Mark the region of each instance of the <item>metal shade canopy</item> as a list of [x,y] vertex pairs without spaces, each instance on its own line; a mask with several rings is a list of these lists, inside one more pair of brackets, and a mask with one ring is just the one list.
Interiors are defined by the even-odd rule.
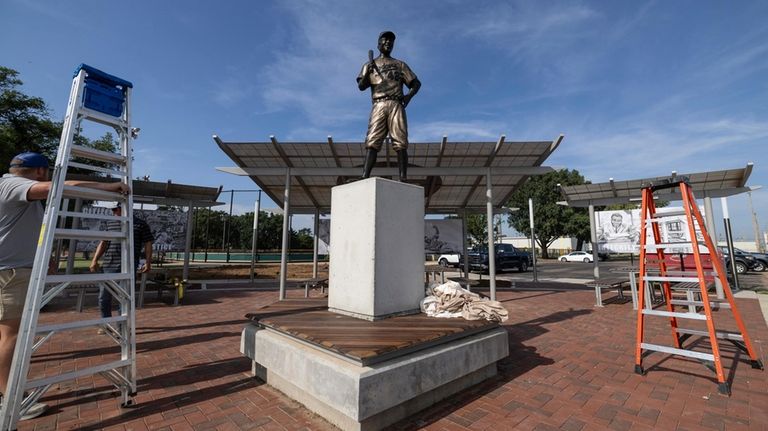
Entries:
[[176,184],[171,182],[133,181],[134,197],[134,202],[139,203],[145,203],[170,206],[170,205],[183,206],[187,206],[191,204],[194,207],[210,207],[224,204],[217,201],[223,187],[208,187],[180,184]]
[[[210,207],[224,204],[217,201],[223,187],[209,187],[174,183],[170,181],[162,182],[135,180],[131,183],[134,203],[145,204],[152,204],[166,206],[175,206]],[[117,181],[116,178],[77,174],[67,174],[67,180],[75,180],[105,182]]]
[[[750,191],[746,185],[754,165],[750,162],[743,169],[733,169],[685,174],[679,174],[674,171],[668,176],[640,179],[615,181],[611,178],[609,182],[568,186],[561,186],[561,190],[566,200],[565,204],[569,206],[578,207],[598,206],[625,203],[632,201],[640,201],[643,184],[660,181],[671,177],[682,176],[688,177],[691,186],[697,198],[708,198],[727,197]],[[658,199],[671,201],[680,200],[680,193],[677,187],[668,189],[657,190],[654,194]]]
[[[409,144],[409,181],[425,187],[425,212],[436,214],[461,211],[486,213],[486,177],[490,175],[493,192],[492,203],[495,208],[503,207],[514,191],[530,176],[543,174],[554,170],[541,165],[558,146],[563,139],[562,135],[552,141],[507,142],[504,135],[496,142],[451,142],[445,137],[439,142],[413,142]],[[236,163],[237,167],[221,167],[216,169],[230,174],[249,176],[279,207],[284,208],[284,195],[287,174],[291,179],[290,213],[314,214],[317,210],[328,213],[331,203],[331,188],[348,180],[360,177],[366,151],[361,142],[334,142],[330,136],[325,142],[302,142],[280,143],[272,136],[268,142],[224,142],[214,134],[213,139],[224,152]],[[379,155],[372,175],[397,178],[396,152],[388,145]]]

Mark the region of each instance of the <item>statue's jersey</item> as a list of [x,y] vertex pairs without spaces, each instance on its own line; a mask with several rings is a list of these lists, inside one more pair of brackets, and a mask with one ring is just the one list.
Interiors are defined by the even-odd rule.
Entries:
[[[374,61],[382,75],[379,75],[375,70],[371,72],[370,76],[371,88],[371,95],[373,100],[385,98],[398,99],[402,99],[403,93],[402,85],[404,84],[410,88],[413,82],[417,78],[405,62],[392,58],[378,57]],[[365,70],[365,64],[357,80],[363,79]]]

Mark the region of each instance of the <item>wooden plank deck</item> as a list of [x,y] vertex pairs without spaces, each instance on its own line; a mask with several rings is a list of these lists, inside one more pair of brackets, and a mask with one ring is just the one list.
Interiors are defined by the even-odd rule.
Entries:
[[364,366],[391,359],[410,353],[481,332],[497,327],[498,323],[482,320],[470,321],[459,318],[448,319],[440,318],[432,318],[422,314],[399,316],[373,322],[333,313],[327,310],[327,299],[323,298],[311,299],[293,299],[276,302],[253,313],[248,313],[246,317],[257,322],[262,326],[306,342]]

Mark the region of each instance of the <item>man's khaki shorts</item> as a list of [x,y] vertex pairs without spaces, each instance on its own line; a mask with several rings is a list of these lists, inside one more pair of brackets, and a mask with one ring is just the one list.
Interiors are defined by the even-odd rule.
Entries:
[[0,321],[11,319],[20,319],[22,316],[32,269],[30,268],[14,268],[16,269],[0,270]]

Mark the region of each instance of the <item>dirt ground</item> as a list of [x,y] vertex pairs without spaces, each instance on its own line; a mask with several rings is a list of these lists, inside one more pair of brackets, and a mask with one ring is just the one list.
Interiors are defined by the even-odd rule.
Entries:
[[[197,267],[190,267],[189,280],[217,279],[244,279],[250,277],[250,264],[243,265],[228,265]],[[312,278],[313,267],[313,263],[288,263],[288,279],[303,279]],[[280,271],[280,263],[263,263],[255,266],[256,278],[261,279],[278,279]],[[328,277],[328,262],[323,262],[318,265],[318,277]],[[181,267],[167,268],[168,277],[182,277],[182,271]]]

